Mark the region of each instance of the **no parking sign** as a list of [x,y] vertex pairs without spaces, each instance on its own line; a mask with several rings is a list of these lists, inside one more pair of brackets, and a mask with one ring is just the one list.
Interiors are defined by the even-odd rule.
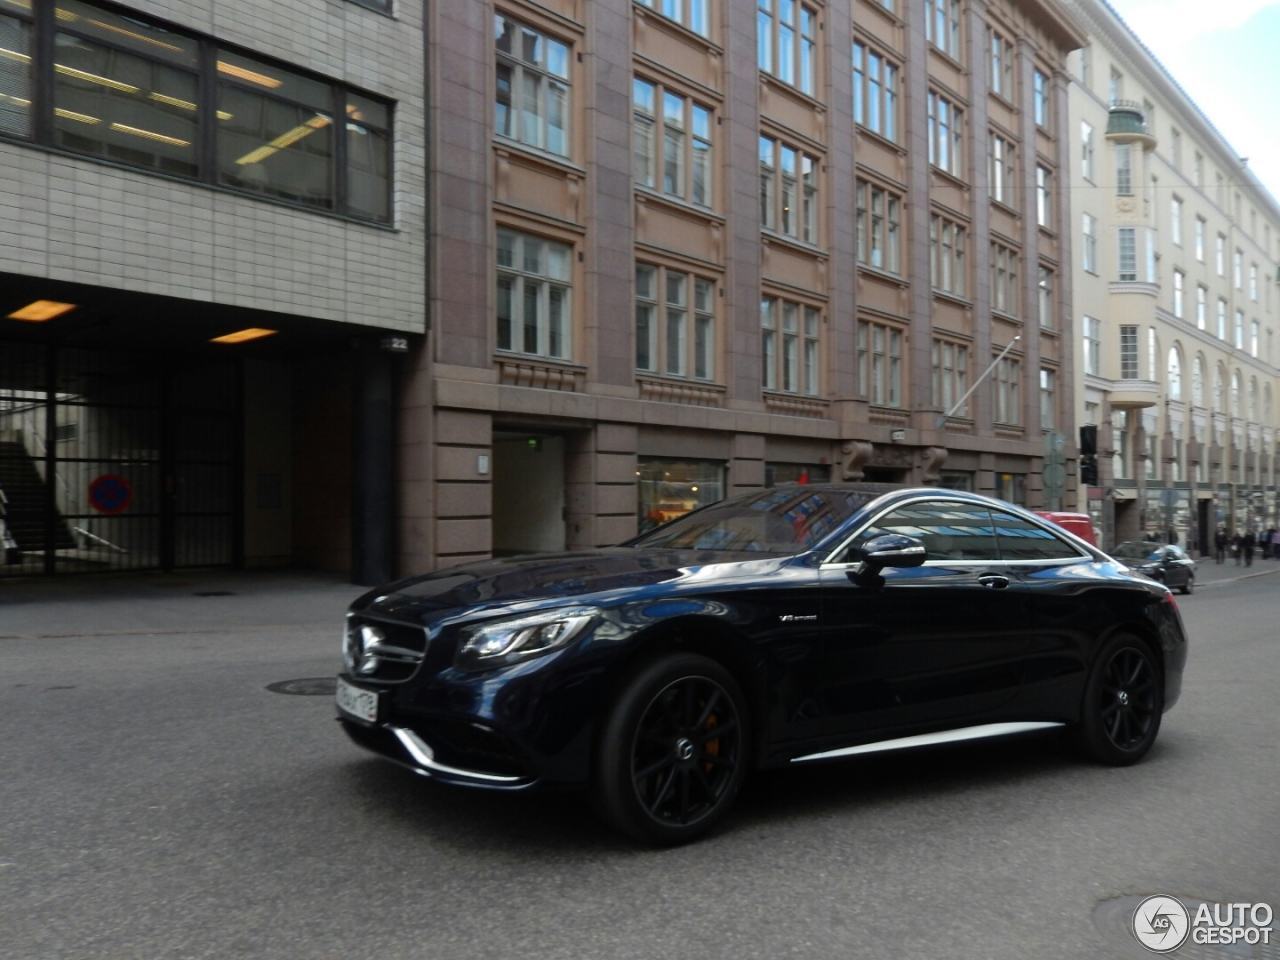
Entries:
[[89,504],[100,513],[109,515],[118,514],[127,509],[132,499],[132,490],[128,481],[119,475],[107,474],[96,478],[88,485]]

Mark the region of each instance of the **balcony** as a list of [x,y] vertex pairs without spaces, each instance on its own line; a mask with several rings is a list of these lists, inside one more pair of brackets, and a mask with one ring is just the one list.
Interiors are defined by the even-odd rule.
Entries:
[[1145,150],[1152,150],[1156,145],[1156,138],[1152,135],[1147,126],[1144,108],[1139,103],[1118,100],[1111,103],[1105,136],[1110,140],[1121,142],[1140,142]]
[[1112,387],[1107,396],[1112,408],[1125,409],[1138,409],[1155,406],[1159,403],[1160,386],[1156,381],[1131,379],[1120,379],[1112,382]]

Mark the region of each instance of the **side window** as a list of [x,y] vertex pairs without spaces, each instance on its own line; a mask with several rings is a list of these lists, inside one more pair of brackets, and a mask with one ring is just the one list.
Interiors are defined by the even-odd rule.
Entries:
[[[855,538],[850,548],[860,547],[869,540],[887,534],[902,534],[923,540],[927,550],[927,560],[982,560],[997,561],[1000,557],[989,511],[983,505],[945,501],[921,501],[893,509],[877,518]],[[850,562],[848,550],[840,562]]]
[[1056,560],[1082,557],[1080,551],[1047,530],[1025,519],[999,511],[992,512],[1002,560]]

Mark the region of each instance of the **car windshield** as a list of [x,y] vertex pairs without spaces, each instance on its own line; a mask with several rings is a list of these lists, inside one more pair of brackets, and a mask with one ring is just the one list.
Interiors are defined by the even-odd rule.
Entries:
[[1112,551],[1112,555],[1117,558],[1150,560],[1156,560],[1160,558],[1162,547],[1158,544],[1154,544],[1150,542],[1126,542],[1120,544]]
[[635,548],[669,548],[724,551],[752,551],[796,554],[804,551],[839,527],[856,512],[881,494],[859,491],[801,486],[784,486],[746,495],[709,506],[674,520],[628,543]]

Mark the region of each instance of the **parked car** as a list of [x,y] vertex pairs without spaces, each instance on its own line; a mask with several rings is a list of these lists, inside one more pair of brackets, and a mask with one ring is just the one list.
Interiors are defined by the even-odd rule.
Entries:
[[1071,512],[1053,511],[1035,511],[1036,515],[1048,520],[1086,541],[1093,546],[1097,546],[1097,539],[1092,520],[1088,514]]
[[1180,546],[1145,541],[1132,541],[1118,544],[1111,555],[1135,570],[1171,588],[1179,588],[1183,594],[1190,594],[1194,591],[1197,563]]
[[358,598],[347,613],[337,699],[342,726],[355,742],[422,775],[448,783],[500,790],[586,787],[605,820],[643,842],[668,845],[696,838],[726,815],[749,770],[804,765],[881,751],[1066,727],[1088,757],[1121,766],[1141,760],[1157,737],[1162,715],[1178,698],[1186,655],[1184,628],[1171,592],[1024,510],[981,496],[932,488],[877,493],[834,484],[768,488],[699,509],[618,547],[474,563],[392,583]]

